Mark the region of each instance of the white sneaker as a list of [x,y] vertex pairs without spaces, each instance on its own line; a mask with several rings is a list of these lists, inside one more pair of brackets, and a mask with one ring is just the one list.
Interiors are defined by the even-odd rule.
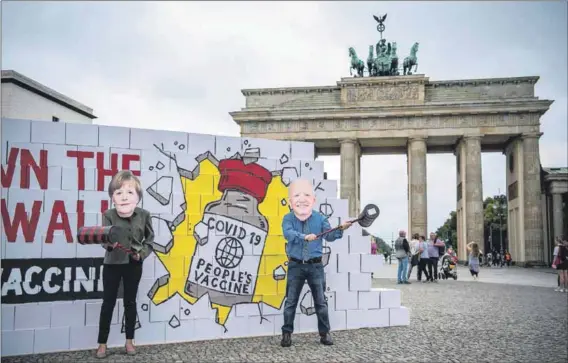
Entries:
[[561,292],[563,290],[559,287],[558,287],[553,291],[557,292]]

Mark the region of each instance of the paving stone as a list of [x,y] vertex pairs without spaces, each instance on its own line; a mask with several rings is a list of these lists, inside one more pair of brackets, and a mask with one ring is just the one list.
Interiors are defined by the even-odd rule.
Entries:
[[[286,349],[280,347],[280,337],[265,337],[197,342],[137,347],[139,354],[134,357],[126,356],[120,348],[110,350],[113,354],[107,358],[107,362],[343,362],[524,362],[565,363],[568,359],[568,295],[556,292],[550,288],[474,282],[466,282],[457,280],[430,284],[415,283],[401,288],[403,305],[411,309],[411,326],[401,327],[339,331],[332,333],[336,345],[328,347],[320,344],[316,333],[293,335],[293,347]],[[92,350],[50,354],[3,358],[1,362],[98,362]],[[374,280],[374,287],[400,287],[391,279]]]

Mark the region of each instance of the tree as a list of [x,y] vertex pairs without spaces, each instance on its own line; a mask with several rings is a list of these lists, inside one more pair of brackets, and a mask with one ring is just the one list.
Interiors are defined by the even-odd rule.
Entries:
[[392,253],[392,249],[382,238],[375,236],[371,235],[373,240],[374,240],[377,245],[377,250],[379,254],[387,253],[390,254]]
[[[507,249],[507,199],[505,195],[497,195],[495,196],[486,198],[483,202],[484,216],[484,241],[479,241],[480,244],[484,246],[483,251],[490,251],[491,244],[497,251],[502,247],[504,251]],[[436,234],[441,238],[446,240],[448,244],[457,247],[457,216],[456,211],[451,211],[449,217],[442,226],[436,230]],[[491,236],[492,243],[490,243],[489,236]],[[502,237],[502,246],[501,245],[501,235]]]
[[449,217],[442,226],[437,229],[435,233],[442,239],[446,241],[448,245],[453,245],[451,246],[457,247],[457,215],[456,211],[451,211]]
[[484,251],[490,252],[492,247],[497,250],[507,250],[507,209],[507,199],[505,195],[497,195],[495,196],[486,198],[483,203],[484,213],[484,244],[485,246]]

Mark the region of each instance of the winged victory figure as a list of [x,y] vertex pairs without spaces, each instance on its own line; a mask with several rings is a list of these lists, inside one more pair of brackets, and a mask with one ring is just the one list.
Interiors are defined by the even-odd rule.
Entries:
[[386,13],[385,15],[381,17],[377,17],[376,15],[373,15],[374,19],[380,24],[384,23],[385,19],[386,21],[387,15]]

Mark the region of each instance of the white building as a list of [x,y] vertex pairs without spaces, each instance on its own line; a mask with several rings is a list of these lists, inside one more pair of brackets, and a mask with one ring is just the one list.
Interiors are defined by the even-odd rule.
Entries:
[[2,70],[1,75],[1,118],[20,119],[54,122],[67,122],[74,123],[91,124],[96,117],[93,113],[93,109],[78,102],[13,70]]

